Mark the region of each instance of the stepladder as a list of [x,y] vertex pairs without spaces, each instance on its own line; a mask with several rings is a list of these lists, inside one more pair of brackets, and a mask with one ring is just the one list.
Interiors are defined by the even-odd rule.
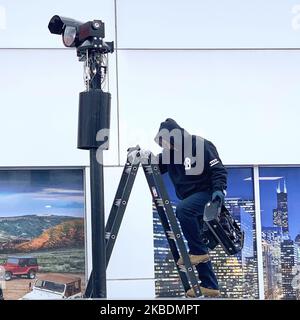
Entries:
[[[108,266],[124,215],[127,205],[139,168],[142,166],[148,186],[162,226],[177,270],[185,292],[193,288],[196,297],[201,298],[202,294],[199,282],[194,267],[191,263],[184,239],[178,222],[175,214],[157,162],[152,152],[143,150],[138,146],[127,149],[127,159],[121,177],[105,227],[106,255],[106,266]],[[93,292],[92,283],[93,271],[92,269],[85,293],[85,297],[88,298],[92,296]],[[178,266],[177,262],[181,256],[184,264]]]

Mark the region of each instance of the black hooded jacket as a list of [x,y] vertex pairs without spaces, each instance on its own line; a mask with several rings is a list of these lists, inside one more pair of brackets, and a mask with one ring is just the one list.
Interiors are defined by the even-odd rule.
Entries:
[[[162,174],[168,172],[171,179],[174,185],[178,198],[183,199],[196,192],[203,191],[213,192],[218,190],[223,191],[227,189],[227,172],[221,161],[215,146],[209,141],[198,136],[190,135],[186,130],[180,127],[173,119],[167,118],[160,126],[159,131],[155,138],[156,142],[163,147],[163,152],[156,156],[159,163],[159,167]],[[171,146],[171,150],[164,145],[164,141],[169,141]],[[175,139],[172,134],[173,133],[182,133],[179,139],[177,134]],[[163,132],[171,134],[167,139]]]

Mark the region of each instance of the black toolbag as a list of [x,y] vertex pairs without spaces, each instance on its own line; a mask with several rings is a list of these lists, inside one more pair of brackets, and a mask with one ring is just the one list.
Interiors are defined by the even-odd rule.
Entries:
[[205,207],[203,219],[204,223],[203,228],[203,241],[207,244],[208,248],[212,250],[219,244],[223,247],[224,251],[229,255],[234,255],[241,251],[243,247],[244,241],[244,233],[231,214],[224,205],[220,205],[220,201],[215,201],[213,202],[208,202]]

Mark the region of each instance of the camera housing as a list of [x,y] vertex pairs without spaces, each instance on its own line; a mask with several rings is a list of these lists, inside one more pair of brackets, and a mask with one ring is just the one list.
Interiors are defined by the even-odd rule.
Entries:
[[101,20],[97,20],[89,21],[85,23],[72,19],[65,17],[54,15],[51,19],[48,25],[48,30],[53,34],[62,35],[63,44],[67,47],[76,47],[79,51],[94,48],[99,50],[103,53],[112,53],[114,50],[113,42],[104,42],[103,39],[105,36],[105,28],[104,24]]

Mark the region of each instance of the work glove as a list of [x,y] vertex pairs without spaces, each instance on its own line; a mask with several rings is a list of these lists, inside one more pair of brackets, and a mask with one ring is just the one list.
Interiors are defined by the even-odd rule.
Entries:
[[222,206],[224,203],[224,201],[225,195],[223,191],[217,190],[218,191],[214,191],[212,195],[212,201],[218,200],[216,199],[219,198],[219,200]]

